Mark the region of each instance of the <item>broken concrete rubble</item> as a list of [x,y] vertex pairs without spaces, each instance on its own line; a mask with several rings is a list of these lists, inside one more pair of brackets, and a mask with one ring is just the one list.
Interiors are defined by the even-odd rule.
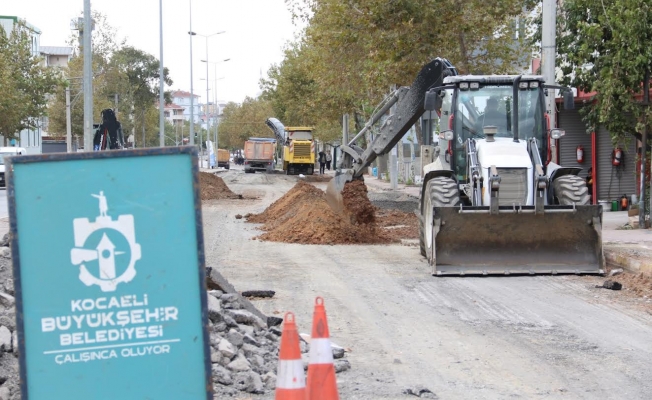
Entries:
[[[214,301],[213,309],[218,311],[209,313],[209,330],[211,337],[211,358],[215,396],[235,396],[239,393],[262,394],[275,389],[277,364],[281,330],[276,327],[279,323],[268,323],[276,317],[268,318],[253,306],[245,297],[241,296],[225,278],[214,269],[208,269],[207,274],[207,285],[209,289],[209,302],[211,297],[220,303],[219,308]],[[334,365],[337,373],[349,370],[352,365],[344,358],[344,349],[338,346],[333,346]],[[308,363],[309,343],[305,340],[301,340],[300,344],[305,362],[303,367],[307,370]]]
[[[243,392],[251,394],[265,394],[275,389],[278,352],[281,330],[273,325],[279,325],[277,316],[268,318],[237,292],[217,271],[208,269],[207,274],[207,283],[208,329],[210,337],[213,388],[217,398],[240,396]],[[0,399],[20,400],[19,373],[16,329],[11,260],[0,258],[0,378]],[[351,366],[346,359],[337,359],[335,368],[338,372],[348,370]],[[307,355],[310,346],[302,341],[302,351]]]

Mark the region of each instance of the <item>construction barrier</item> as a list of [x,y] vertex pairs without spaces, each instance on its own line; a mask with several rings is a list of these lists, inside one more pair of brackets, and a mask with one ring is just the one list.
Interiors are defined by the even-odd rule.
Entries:
[[300,348],[298,331],[296,326],[294,314],[290,312],[285,314],[279,354],[279,360],[277,370],[277,377],[275,397],[276,400],[306,400],[306,388],[304,371]]
[[307,384],[308,400],[339,400],[334,364],[329,332],[323,298],[316,297],[313,318],[312,334],[310,344],[309,362]]

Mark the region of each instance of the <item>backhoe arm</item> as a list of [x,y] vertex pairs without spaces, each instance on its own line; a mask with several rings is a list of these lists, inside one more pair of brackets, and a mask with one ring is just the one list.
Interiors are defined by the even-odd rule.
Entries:
[[444,77],[457,74],[456,70],[447,59],[435,58],[421,69],[414,82],[409,88],[400,88],[393,96],[399,95],[395,102],[395,110],[381,128],[379,133],[371,144],[358,158],[354,166],[353,177],[360,177],[366,168],[380,155],[387,154],[419,119],[425,111],[424,106],[425,95],[428,89],[442,85]]

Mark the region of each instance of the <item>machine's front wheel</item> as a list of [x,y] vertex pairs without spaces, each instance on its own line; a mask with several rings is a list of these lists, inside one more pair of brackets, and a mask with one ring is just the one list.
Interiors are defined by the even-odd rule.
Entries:
[[456,183],[453,179],[446,177],[436,177],[429,180],[426,185],[421,213],[423,218],[423,223],[420,223],[420,248],[422,254],[431,262],[433,255],[433,207],[454,207],[459,205],[460,201],[460,196],[458,187]]
[[563,205],[586,205],[590,204],[590,195],[588,191],[588,188],[584,179],[576,175],[565,175],[558,178],[553,181],[554,194],[558,204]]

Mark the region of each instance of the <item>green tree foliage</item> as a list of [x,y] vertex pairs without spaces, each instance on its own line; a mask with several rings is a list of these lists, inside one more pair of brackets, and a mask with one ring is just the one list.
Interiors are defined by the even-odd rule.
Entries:
[[40,56],[32,54],[31,36],[28,28],[19,21],[12,32],[6,32],[0,26],[0,87],[2,91],[0,98],[0,134],[6,139],[16,137],[24,129],[34,129],[38,127],[41,117],[45,116],[47,111],[47,96],[55,91],[57,87],[61,82],[56,72],[43,66]]
[[[652,69],[652,0],[603,0],[598,2],[590,0],[566,0],[559,11],[558,24],[558,63],[564,75],[563,83],[577,88],[587,93],[595,92],[595,101],[588,105],[585,119],[589,127],[589,131],[594,131],[601,125],[608,129],[615,142],[625,140],[633,134],[639,138],[644,126],[642,117],[646,112],[651,121],[650,108],[640,106],[645,71]],[[635,121],[628,118],[627,114],[635,115]]]
[[241,105],[233,102],[228,103],[223,111],[222,119],[218,127],[219,143],[219,147],[232,150],[237,149],[242,149],[246,140],[251,137],[267,137],[274,138],[274,134],[265,123],[266,119],[274,116],[271,103],[263,99],[253,99],[247,96]]
[[[109,25],[102,14],[95,13],[96,28],[93,32],[93,106],[95,122],[100,123],[100,110],[118,107],[118,116],[126,136],[134,134],[136,143],[142,143],[142,129],[145,128],[145,145],[157,146],[159,128],[157,103],[158,99],[159,71],[159,61],[154,56],[128,45],[123,41],[118,41],[115,30]],[[64,135],[66,128],[65,89],[62,88],[56,95],[51,104],[50,131],[54,134]],[[79,47],[76,54],[71,60],[65,73],[70,83],[72,99],[81,94],[81,78],[83,74],[83,53]],[[71,109],[73,134],[83,136],[83,98],[78,98]],[[167,86],[173,85],[168,69],[164,67],[164,79]],[[171,102],[170,94],[165,92],[166,103]],[[115,104],[116,95],[118,100]]]
[[288,46],[283,62],[271,68],[267,79],[261,82],[265,97],[285,124],[307,121],[318,128],[316,135],[324,141],[340,136],[340,118],[343,113],[353,114],[358,128],[369,116],[373,108],[388,92],[390,85],[410,85],[420,68],[436,56],[449,58],[461,73],[504,73],[521,71],[527,64],[524,36],[514,39],[518,25],[512,22],[518,17],[523,17],[535,2],[524,0],[474,0],[463,2],[455,0],[361,0],[353,1],[331,0],[287,0],[296,18],[303,19],[308,25],[302,38]]

